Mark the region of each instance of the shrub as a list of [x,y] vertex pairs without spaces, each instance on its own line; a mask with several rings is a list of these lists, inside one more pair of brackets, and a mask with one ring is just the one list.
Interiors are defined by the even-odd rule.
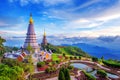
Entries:
[[70,66],[72,65],[68,66],[68,69],[73,70],[74,68],[74,66]]
[[0,76],[0,80],[10,80],[10,78],[4,76]]
[[103,60],[103,63],[108,66],[118,68],[120,68],[120,63],[118,62],[116,62],[112,60]]
[[81,56],[79,56],[79,59],[81,59]]
[[49,68],[45,69],[45,72],[48,73],[53,72],[57,70],[55,67],[47,67]]
[[74,56],[74,59],[77,59],[77,56]]
[[45,65],[45,62],[38,62],[37,65],[37,67],[41,67]]
[[55,65],[56,63],[56,61],[52,61],[52,64]]
[[96,78],[90,74],[85,72],[84,70],[84,73],[87,78],[87,80],[96,80]]
[[60,62],[60,60],[56,60],[56,63],[59,64]]
[[103,70],[98,70],[97,73],[98,74],[102,77],[107,77],[107,73]]
[[66,55],[64,52],[63,54],[64,58]]
[[98,58],[94,57],[92,57],[92,61],[94,62],[97,62],[98,60]]
[[70,59],[72,59],[72,56],[70,56]]
[[46,73],[50,73],[50,71],[51,71],[49,67],[46,69],[45,70]]

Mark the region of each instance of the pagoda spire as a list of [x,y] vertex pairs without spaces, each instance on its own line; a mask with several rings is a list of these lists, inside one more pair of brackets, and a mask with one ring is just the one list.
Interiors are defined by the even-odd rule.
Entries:
[[47,45],[47,41],[45,29],[44,27],[44,32],[43,39],[41,44],[43,45]]
[[28,45],[29,43],[30,45],[34,50],[35,51],[39,51],[40,48],[37,42],[36,36],[33,23],[32,14],[30,14],[30,18],[28,27],[27,34],[24,44],[24,49],[26,49]]
[[29,22],[31,24],[33,24],[32,13],[30,13],[30,17]]
[[44,29],[44,36],[46,36],[45,27]]

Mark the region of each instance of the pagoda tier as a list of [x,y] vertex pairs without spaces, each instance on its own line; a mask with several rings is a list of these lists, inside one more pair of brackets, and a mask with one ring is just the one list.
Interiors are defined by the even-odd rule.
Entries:
[[32,21],[32,16],[30,16],[29,26],[28,27],[27,36],[25,40],[24,47],[26,49],[29,43],[30,45],[33,49],[35,49],[35,51],[40,49],[38,43],[37,42],[36,35],[34,30],[33,19]]

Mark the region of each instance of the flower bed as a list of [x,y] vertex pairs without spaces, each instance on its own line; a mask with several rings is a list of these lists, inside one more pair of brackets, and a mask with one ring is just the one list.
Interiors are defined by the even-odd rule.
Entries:
[[44,70],[48,68],[48,66],[46,65],[42,67],[38,67],[37,70],[40,71],[46,71]]

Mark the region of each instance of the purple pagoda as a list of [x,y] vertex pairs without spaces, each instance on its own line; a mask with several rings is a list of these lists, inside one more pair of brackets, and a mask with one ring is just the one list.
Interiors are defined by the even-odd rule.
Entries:
[[45,29],[44,28],[44,32],[43,39],[41,45],[47,45],[47,42]]
[[40,48],[37,42],[36,35],[34,29],[33,21],[32,16],[33,15],[30,15],[29,26],[28,27],[27,36],[25,40],[23,48],[26,49],[29,43],[30,45],[34,50],[36,52],[37,52],[41,49]]

